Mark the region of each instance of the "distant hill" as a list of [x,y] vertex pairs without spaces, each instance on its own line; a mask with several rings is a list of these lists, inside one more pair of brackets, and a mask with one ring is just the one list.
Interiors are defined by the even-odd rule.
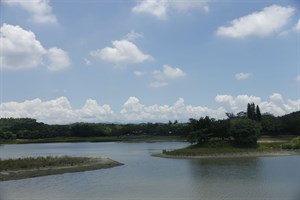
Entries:
[[282,129],[283,127],[284,132],[286,132],[294,134],[299,134],[300,136],[300,111],[298,111],[279,117],[279,118],[282,124]]

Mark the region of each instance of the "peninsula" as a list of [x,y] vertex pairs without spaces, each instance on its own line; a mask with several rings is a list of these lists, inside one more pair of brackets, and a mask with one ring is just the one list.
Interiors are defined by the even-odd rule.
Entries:
[[0,160],[0,181],[16,180],[21,179],[58,174],[69,173],[87,171],[114,167],[119,166],[123,164],[105,157],[72,157],[68,156],[58,157],[40,157],[32,158],[34,157],[13,159]]

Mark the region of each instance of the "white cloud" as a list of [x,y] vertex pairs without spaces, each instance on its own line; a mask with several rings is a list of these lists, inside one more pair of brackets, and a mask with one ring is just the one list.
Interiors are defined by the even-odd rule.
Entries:
[[221,118],[225,117],[225,111],[222,107],[215,110],[200,106],[185,105],[184,99],[180,98],[172,105],[159,105],[155,104],[153,105],[147,106],[141,103],[138,98],[134,97],[130,97],[124,104],[120,112],[121,116],[120,116],[123,121],[147,122],[151,121],[152,122],[166,122],[169,120],[173,120],[186,121],[190,118],[198,118],[203,117],[207,115],[217,118]]
[[257,104],[261,102],[261,98],[259,97],[244,95],[239,95],[236,97],[234,97],[230,95],[218,95],[215,97],[215,101],[218,103],[220,103],[227,107],[227,108],[235,113],[245,110],[245,106],[246,107],[248,103],[255,102],[253,103]]
[[138,71],[134,71],[134,75],[137,77],[140,77],[144,75],[144,72]]
[[39,99],[30,100],[19,103],[15,102],[11,102],[5,103],[0,104],[1,117],[10,117],[19,118],[28,117],[36,119],[39,121],[41,121],[52,124],[62,124],[82,121],[87,122],[91,122],[111,120],[113,113],[111,110],[109,105],[98,105],[96,101],[88,99],[85,104],[81,109],[73,109],[70,104],[69,100],[65,97],[61,97],[56,99],[48,101],[43,101]]
[[25,69],[37,67],[43,63],[42,57],[48,52],[46,50],[36,38],[35,34],[31,31],[27,31],[23,29],[19,26],[15,26],[4,23],[0,30],[1,35],[0,42],[1,56],[0,54],[1,67],[7,69],[15,70],[20,69]]
[[283,98],[281,94],[277,93],[273,93],[270,97],[271,102],[282,102],[283,100]]
[[[59,48],[53,47],[49,49],[44,48],[41,43],[37,40],[35,35],[32,31],[23,29],[19,26],[15,26],[4,23],[0,30],[1,35],[0,40],[0,46],[1,52],[0,56],[1,68],[9,70],[13,70],[28,69],[46,65],[50,71],[57,71],[65,68],[70,66],[71,62],[67,52]],[[44,59],[48,59],[48,64],[44,63],[47,61]]]
[[162,71],[158,70],[153,71],[152,73],[155,80],[156,81],[150,82],[148,86],[154,88],[159,88],[167,86],[169,83],[167,82],[168,80],[181,78],[186,76],[186,72],[185,74],[181,69],[177,67],[173,67],[169,65],[164,65]]
[[2,2],[10,6],[19,6],[28,12],[32,15],[30,19],[32,21],[36,23],[45,24],[53,23],[57,23],[57,21],[56,17],[52,12],[52,8],[49,3],[51,2],[48,0],[32,0],[28,1],[22,0],[2,0]]
[[91,65],[91,61],[89,59],[85,58],[83,58],[86,65]]
[[250,73],[239,73],[235,75],[235,78],[238,80],[244,80],[249,78],[252,74]]
[[139,38],[143,38],[144,37],[142,33],[134,32],[136,31],[132,30],[126,35],[125,39],[131,41],[133,41]]
[[137,13],[144,13],[152,15],[158,18],[159,19],[166,19],[167,17],[168,12],[173,11],[187,12],[193,9],[202,9],[207,12],[209,11],[209,8],[206,1],[204,0],[183,1],[171,0],[142,0],[141,2],[140,0],[136,6],[132,8],[132,12]]
[[253,35],[263,37],[272,34],[272,33],[280,31],[280,29],[286,25],[288,21],[294,13],[295,9],[291,7],[284,7],[276,5],[273,5],[269,7],[265,7],[261,12],[255,12],[251,14],[234,20],[229,23],[232,25],[225,27],[223,26],[218,28],[217,35],[222,36],[236,38],[242,38]]
[[82,108],[76,109],[72,107],[69,101],[66,97],[62,97],[47,101],[43,101],[39,99],[28,100],[23,102],[8,102],[0,104],[1,117],[13,117],[17,118],[24,117],[34,118],[45,123],[56,124],[63,124],[77,122],[155,122],[168,122],[168,120],[178,120],[182,122],[188,121],[189,118],[198,118],[208,116],[218,119],[226,118],[225,113],[228,112],[232,112],[236,113],[241,111],[245,111],[248,103],[253,102],[257,105],[259,105],[262,113],[268,112],[275,115],[282,115],[297,111],[300,109],[300,100],[284,99],[281,94],[275,93],[271,95],[269,100],[262,100],[260,97],[244,95],[239,95],[235,97],[230,95],[217,95],[215,98],[216,103],[221,104],[221,107],[214,109],[203,106],[186,105],[184,99],[180,98],[172,105],[160,105],[156,104],[152,105],[143,105],[137,97],[130,97],[122,106],[118,112],[114,112],[108,104],[100,105],[93,99],[87,99]]
[[154,78],[158,80],[159,80],[176,79],[181,78],[187,75],[181,70],[181,69],[177,67],[173,67],[169,65],[164,65],[162,71],[157,70],[153,72]]
[[69,58],[68,53],[61,49],[59,48],[53,47],[48,50],[47,54],[50,64],[49,62],[48,69],[51,71],[59,71],[67,68],[70,67],[71,63],[70,59]]
[[149,55],[143,53],[135,44],[130,41],[126,40],[116,40],[112,42],[113,46],[114,47],[106,47],[102,49],[99,49],[95,51],[91,51],[90,54],[91,56],[99,58],[105,61],[111,62],[117,64],[117,65],[136,64],[144,62],[153,60],[153,57]]
[[297,24],[295,25],[294,30],[300,32],[300,19],[299,19]]
[[270,101],[263,101],[260,97],[244,95],[239,95],[235,97],[234,97],[230,95],[217,95],[215,99],[216,102],[222,104],[226,107],[228,111],[236,113],[240,111],[245,111],[247,103],[249,103],[254,102],[255,104],[260,106],[261,112],[265,113],[266,112],[273,114],[277,116],[286,114],[297,111],[300,109],[300,100],[293,100],[289,99],[285,101],[282,95],[278,93],[274,93],[269,97]]
[[135,13],[145,13],[153,15],[158,18],[163,19],[167,18],[166,17],[167,7],[168,4],[167,1],[159,0],[142,0],[144,1],[140,1],[139,4],[132,8],[132,11]]

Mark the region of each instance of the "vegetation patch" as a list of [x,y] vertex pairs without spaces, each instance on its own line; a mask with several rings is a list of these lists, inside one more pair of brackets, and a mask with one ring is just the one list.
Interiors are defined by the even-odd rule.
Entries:
[[282,147],[283,149],[294,150],[299,150],[300,148],[300,137],[295,137],[297,138],[292,139],[292,141],[286,144],[283,144]]
[[175,150],[171,151],[163,151],[163,153],[167,155],[184,156],[201,156],[217,154],[226,154],[239,153],[260,152],[270,152],[275,150],[277,149],[272,148],[262,145],[258,145],[250,147],[238,147],[233,145],[231,141],[213,141],[205,144],[199,144],[191,145],[185,148]]
[[49,157],[38,157],[34,158],[32,157],[26,158],[10,159],[0,160],[0,181],[13,180],[33,177],[49,175],[67,173],[72,172],[76,172],[92,170],[104,168],[108,168],[118,166],[123,164],[112,160],[108,158],[100,157],[72,157],[68,156],[58,157]]

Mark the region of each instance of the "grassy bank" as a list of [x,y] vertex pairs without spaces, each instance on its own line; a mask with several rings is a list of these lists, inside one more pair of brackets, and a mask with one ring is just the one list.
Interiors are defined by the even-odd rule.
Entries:
[[166,141],[185,141],[185,139],[178,136],[158,136],[145,135],[141,136],[126,136],[120,137],[116,136],[110,137],[61,137],[51,138],[31,139],[20,139],[10,140],[0,141],[0,144],[21,144],[42,143],[66,143],[87,142],[145,142]]
[[30,157],[28,158],[10,159],[0,160],[0,181],[13,180],[34,177],[65,173],[85,171],[118,166],[122,164],[112,160],[108,158],[96,157],[74,157],[65,156],[61,157],[38,157],[34,158]]
[[283,148],[285,149],[294,150],[298,150],[299,152],[300,148],[300,136],[295,138],[294,138],[289,142],[282,145]]
[[266,136],[261,138],[256,146],[248,147],[238,147],[234,145],[229,141],[222,141],[218,140],[209,142],[205,144],[199,145],[191,145],[185,148],[168,151],[164,150],[160,156],[166,157],[168,156],[181,157],[232,157],[239,156],[243,157],[244,156],[275,155],[286,155],[287,153],[283,151],[282,147],[289,143],[293,138],[293,136],[286,136],[270,137]]

